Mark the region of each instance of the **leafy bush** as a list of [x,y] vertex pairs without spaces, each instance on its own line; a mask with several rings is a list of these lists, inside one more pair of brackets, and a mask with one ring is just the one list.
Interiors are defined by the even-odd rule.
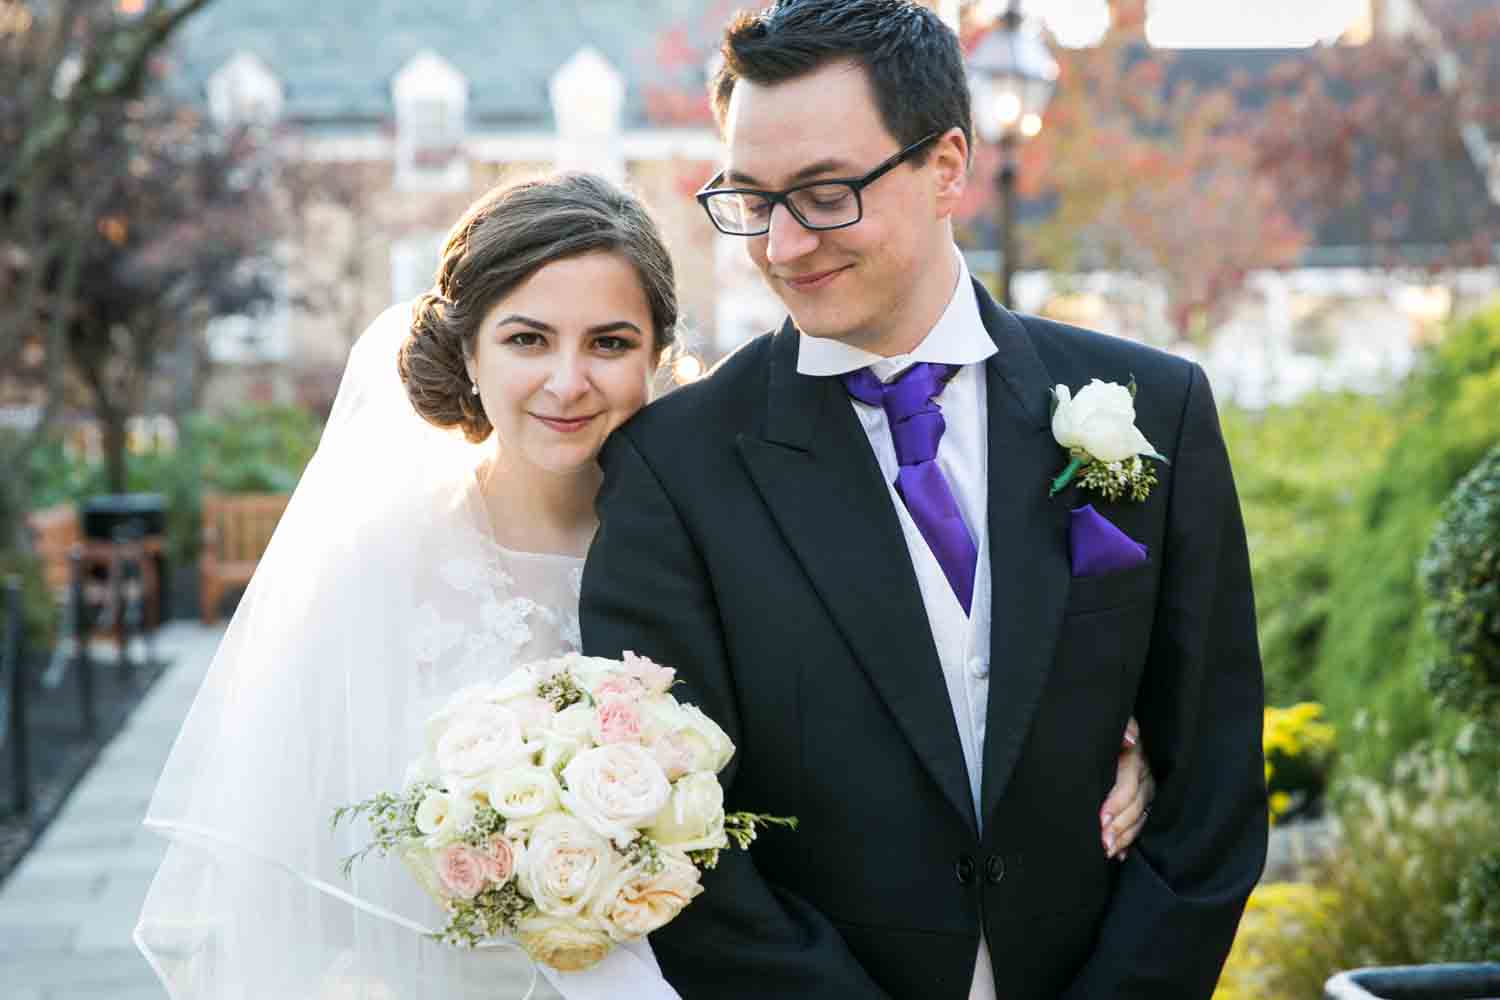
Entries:
[[1493,850],[1470,863],[1460,880],[1458,897],[1440,958],[1445,961],[1459,962],[1500,961],[1500,850]]
[[1321,805],[1322,797],[1333,762],[1335,743],[1335,728],[1323,721],[1322,706],[1313,702],[1304,702],[1288,708],[1268,707],[1265,711],[1263,725],[1263,742],[1272,823],[1317,810]]
[[1436,645],[1428,674],[1428,683],[1439,702],[1476,719],[1491,742],[1500,731],[1500,446],[1496,447],[1462,480],[1444,506],[1442,516],[1420,565],[1421,582],[1429,601],[1427,615]]
[[1315,977],[1327,962],[1318,941],[1319,932],[1338,907],[1337,893],[1304,883],[1266,883],[1253,890],[1213,1000],[1303,1000],[1317,993],[1293,994],[1286,992],[1285,981],[1304,981]]
[[1357,779],[1337,801],[1338,833],[1336,852],[1315,870],[1312,885],[1266,884],[1253,893],[1215,999],[1254,997],[1258,1000],[1300,1000],[1320,996],[1324,981],[1338,971],[1369,965],[1423,964],[1448,954],[1464,920],[1463,899],[1486,914],[1494,914],[1493,870],[1475,867],[1500,839],[1500,816],[1494,803],[1476,792],[1463,771],[1431,755],[1409,756],[1395,768],[1398,780],[1391,787]]
[[1356,521],[1355,492],[1358,482],[1379,469],[1399,427],[1384,399],[1340,393],[1306,396],[1295,405],[1251,413],[1226,409],[1223,415],[1224,434],[1232,460],[1247,532],[1268,703],[1283,704],[1318,698],[1312,678],[1328,617],[1333,558],[1328,540],[1349,531]]
[[1327,612],[1309,684],[1341,731],[1352,735],[1344,744],[1344,762],[1363,774],[1386,774],[1401,751],[1437,737],[1450,737],[1458,730],[1458,720],[1440,718],[1422,677],[1431,642],[1421,625],[1422,593],[1416,570],[1446,496],[1500,435],[1500,315],[1500,307],[1476,315],[1452,328],[1396,403],[1399,434],[1385,454],[1382,466],[1358,485],[1354,520],[1329,540]]
[[[11,549],[0,549],[0,582],[11,576],[18,577],[22,587],[22,601],[23,623],[27,648],[34,652],[50,648],[56,636],[58,613],[54,601],[45,584],[39,561],[34,556]],[[4,637],[6,625],[3,617],[6,611],[0,596],[0,640]]]

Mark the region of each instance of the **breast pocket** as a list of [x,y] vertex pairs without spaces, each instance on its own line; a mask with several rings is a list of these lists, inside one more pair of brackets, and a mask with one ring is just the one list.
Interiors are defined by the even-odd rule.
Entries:
[[1153,597],[1156,581],[1156,567],[1153,559],[1125,570],[1092,577],[1072,578],[1064,613],[1066,617],[1081,616],[1148,601]]

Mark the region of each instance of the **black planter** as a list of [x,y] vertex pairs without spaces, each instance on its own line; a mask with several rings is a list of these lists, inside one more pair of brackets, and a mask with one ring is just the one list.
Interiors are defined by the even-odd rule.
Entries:
[[128,537],[137,538],[165,535],[166,502],[163,495],[148,493],[96,495],[82,502],[80,512],[82,533],[86,538],[105,541],[114,540],[122,530]]
[[1324,995],[1325,1000],[1472,1000],[1487,1000],[1500,997],[1500,963],[1458,963],[1368,968],[1337,974],[1325,984]]

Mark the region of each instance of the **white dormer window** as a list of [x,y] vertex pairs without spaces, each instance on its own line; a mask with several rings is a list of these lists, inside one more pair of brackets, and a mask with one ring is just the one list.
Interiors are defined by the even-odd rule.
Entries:
[[221,128],[249,125],[268,126],[280,118],[284,99],[281,84],[267,65],[252,53],[239,52],[209,78],[207,85],[209,110],[214,121]]
[[622,112],[626,96],[626,84],[622,75],[594,47],[586,46],[576,52],[554,75],[550,82],[550,95],[558,130],[557,170],[589,170],[622,182],[626,173],[620,140]]
[[393,98],[396,114],[396,186],[402,190],[461,190],[468,185],[468,161],[464,148],[467,90],[466,80],[454,67],[430,51],[424,51],[411,59],[393,80]]

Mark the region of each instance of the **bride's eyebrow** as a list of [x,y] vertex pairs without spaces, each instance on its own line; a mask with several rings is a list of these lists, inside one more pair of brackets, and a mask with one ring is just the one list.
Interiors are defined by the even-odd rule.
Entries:
[[[542,321],[519,314],[511,314],[496,321],[495,325],[496,329],[511,324],[520,324],[545,333],[557,333],[556,328]],[[619,320],[590,327],[585,332],[590,335],[629,331],[642,336],[642,331],[634,322]]]
[[519,314],[511,314],[496,321],[494,325],[497,328],[515,323],[527,326],[542,332],[555,333],[555,328],[545,322]]

